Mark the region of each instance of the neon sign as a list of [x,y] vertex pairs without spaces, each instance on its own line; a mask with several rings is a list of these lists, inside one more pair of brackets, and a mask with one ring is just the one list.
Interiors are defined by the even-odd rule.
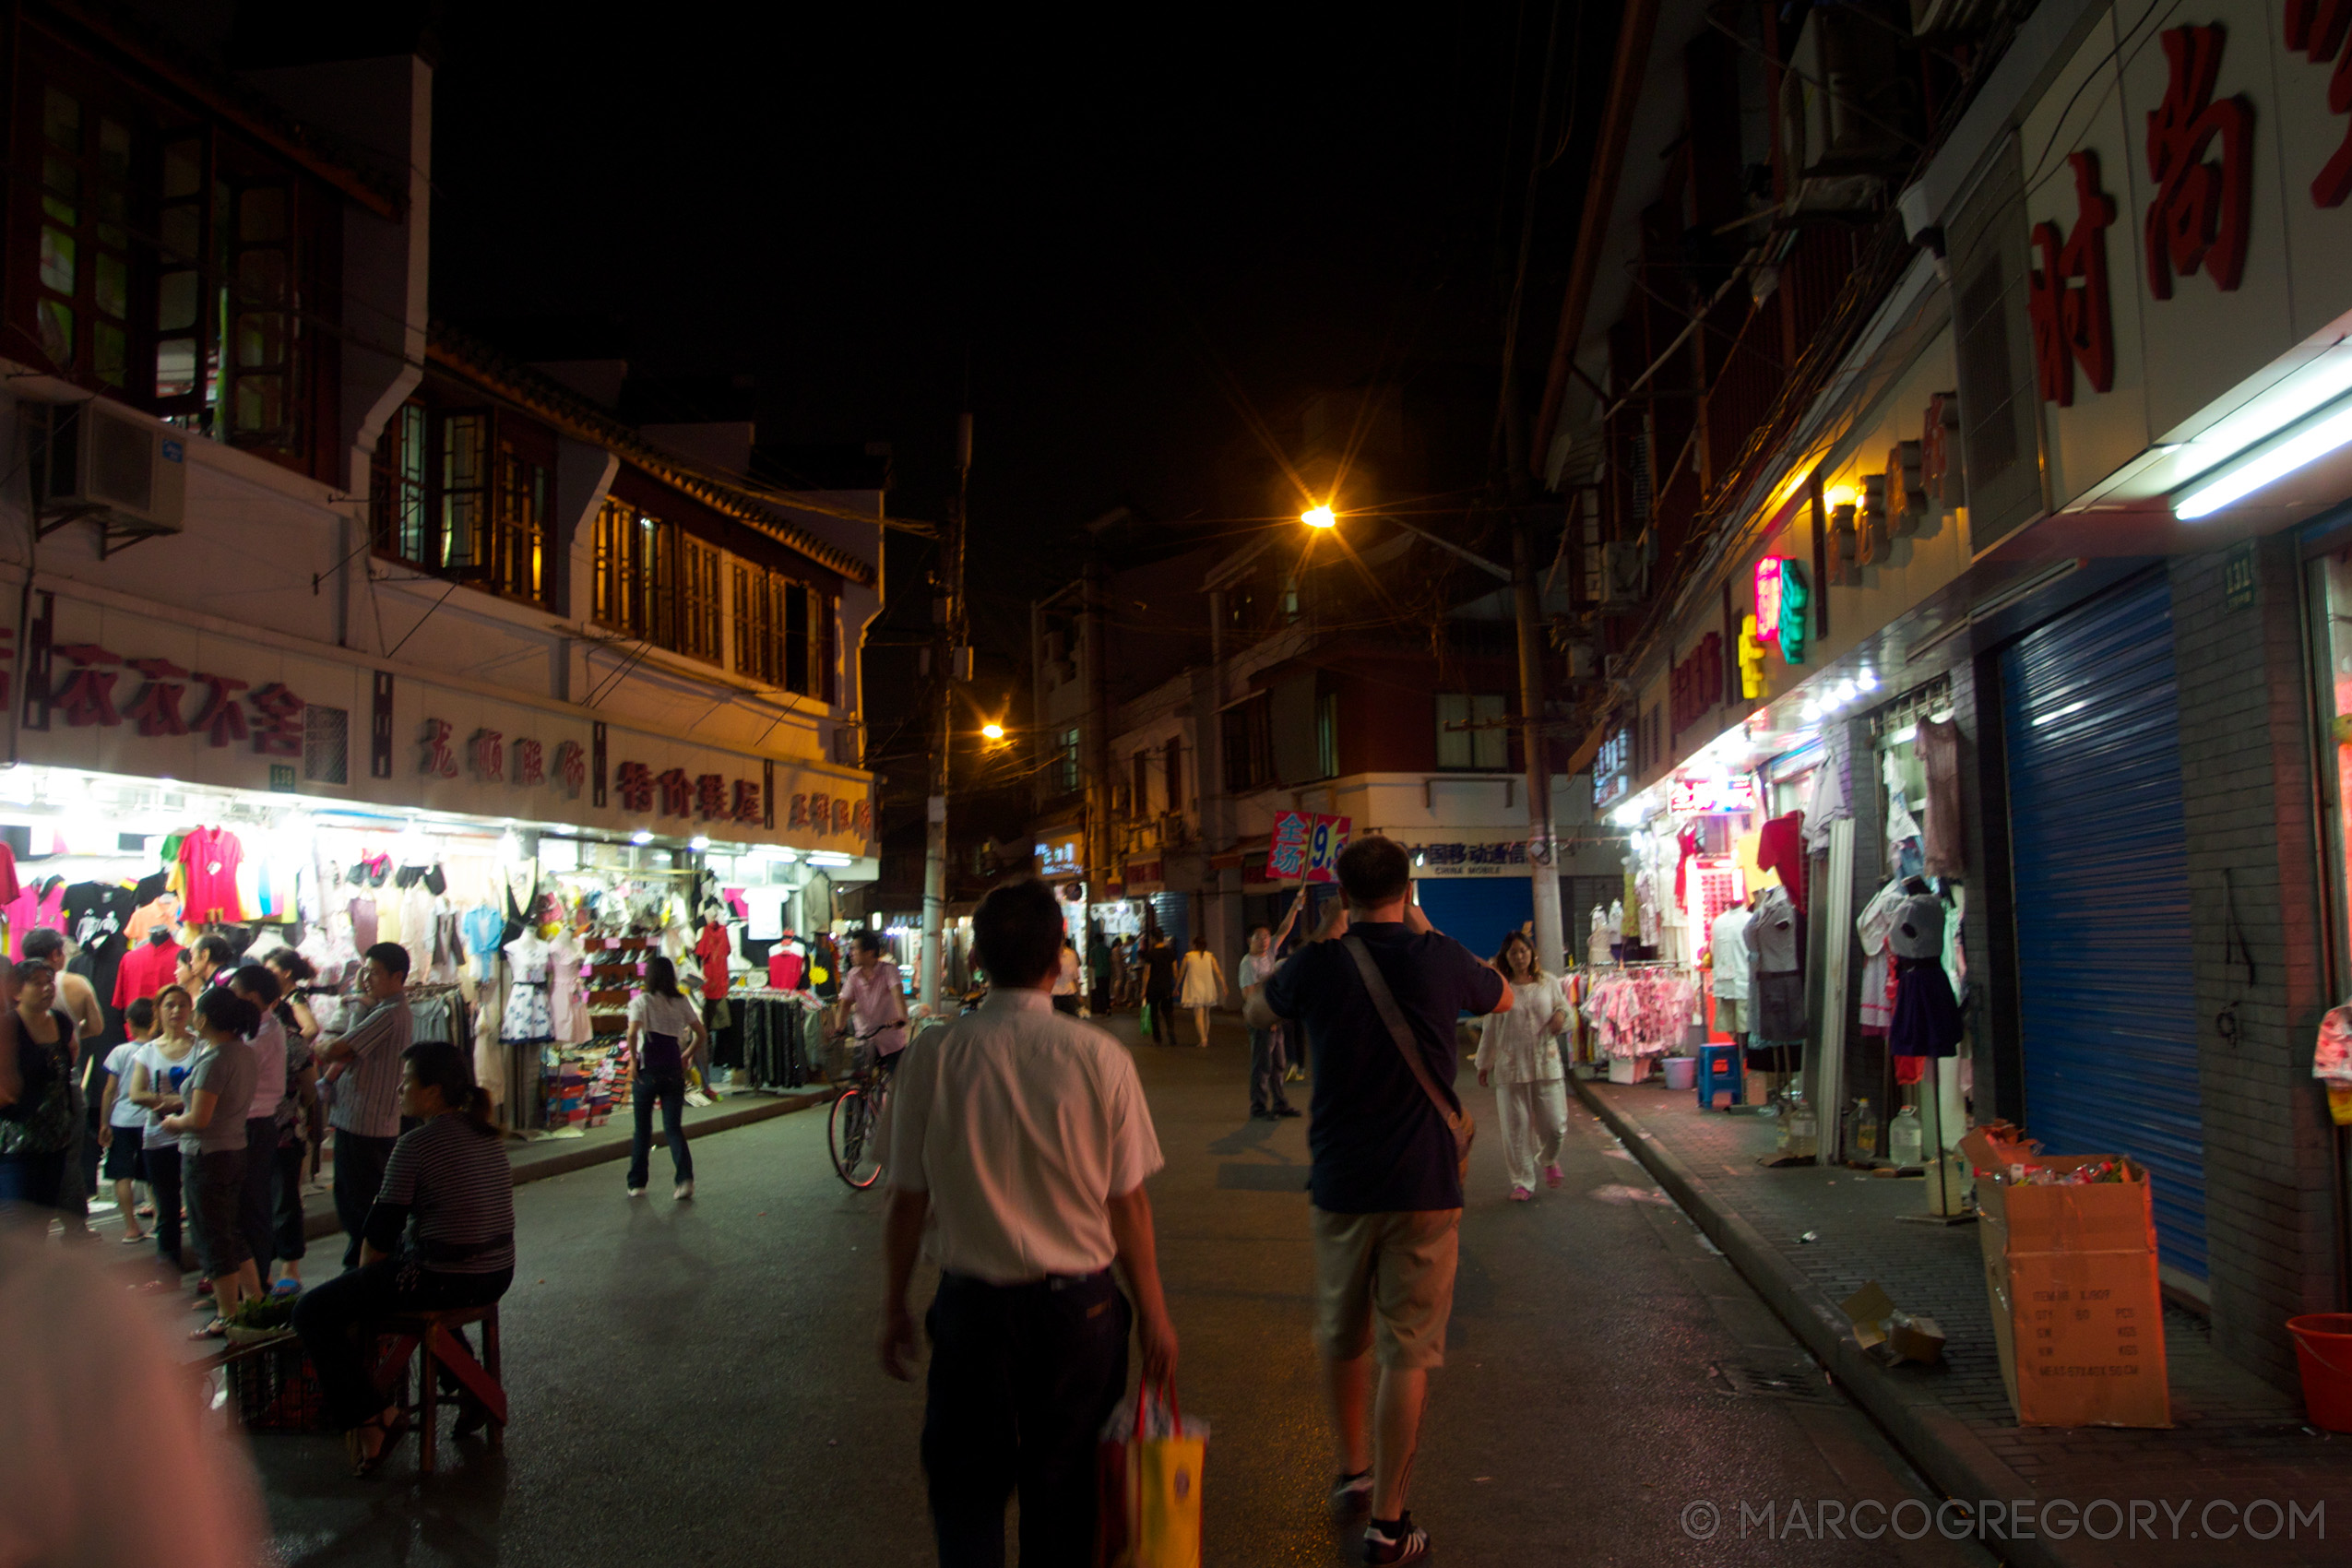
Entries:
[[1785,661],[1792,666],[1803,663],[1806,651],[1806,613],[1810,607],[1811,590],[1802,566],[1793,558],[1766,556],[1758,560],[1754,572],[1755,635],[1758,640],[1777,646]]

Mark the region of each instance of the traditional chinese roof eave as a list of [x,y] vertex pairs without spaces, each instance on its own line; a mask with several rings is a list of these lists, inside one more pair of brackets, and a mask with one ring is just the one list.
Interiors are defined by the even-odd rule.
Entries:
[[[427,362],[471,384],[577,439],[604,448],[703,505],[743,523],[862,587],[875,586],[875,566],[805,530],[772,504],[649,445],[639,433],[544,375],[437,320],[430,325]],[[880,528],[883,518],[812,498],[806,502],[794,498],[788,505],[795,509]]]

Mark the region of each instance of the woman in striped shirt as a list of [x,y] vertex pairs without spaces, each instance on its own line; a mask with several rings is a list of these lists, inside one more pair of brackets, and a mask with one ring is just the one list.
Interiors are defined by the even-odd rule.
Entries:
[[[400,1112],[420,1121],[393,1148],[382,1189],[366,1220],[360,1266],[303,1295],[293,1319],[316,1371],[332,1416],[343,1426],[357,1476],[377,1470],[408,1429],[407,1418],[372,1382],[362,1346],[352,1338],[355,1326],[390,1313],[489,1304],[504,1295],[514,1276],[512,1175],[487,1093],[474,1083],[467,1055],[445,1040],[415,1042],[402,1053]],[[470,1398],[461,1401],[460,1434],[480,1426],[485,1413]]]

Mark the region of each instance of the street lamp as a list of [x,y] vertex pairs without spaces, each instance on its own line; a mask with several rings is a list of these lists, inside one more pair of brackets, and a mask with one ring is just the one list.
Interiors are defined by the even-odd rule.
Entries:
[[992,742],[1001,741],[1004,735],[1004,731],[1001,723],[990,722],[982,726],[980,731],[984,738]]
[[1312,528],[1327,529],[1336,526],[1336,517],[1329,505],[1318,505],[1301,514],[1301,521]]

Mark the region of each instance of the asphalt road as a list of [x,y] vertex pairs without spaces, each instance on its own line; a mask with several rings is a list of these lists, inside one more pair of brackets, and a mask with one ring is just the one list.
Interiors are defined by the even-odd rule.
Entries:
[[[255,1438],[280,1563],[330,1565],[735,1563],[917,1564],[932,1562],[918,1450],[921,1389],[885,1379],[870,1353],[879,1283],[878,1194],[852,1194],[829,1170],[822,1111],[796,1114],[698,1142],[696,1201],[674,1205],[659,1150],[652,1196],[627,1201],[617,1163],[529,1184],[517,1193],[522,1265],[504,1313],[506,1374],[516,1414],[504,1451],[444,1441],[441,1474],[416,1476],[414,1447],[378,1478],[355,1482],[330,1438]],[[1829,1538],[1820,1506],[1933,1497],[1600,1125],[1573,1104],[1565,1186],[1526,1206],[1508,1204],[1490,1100],[1471,1087],[1481,1122],[1447,1368],[1436,1377],[1412,1503],[1443,1562],[1982,1565],[1992,1559],[1945,1540]],[[1169,1166],[1152,1184],[1188,1408],[1210,1419],[1205,1558],[1211,1566],[1351,1562],[1355,1533],[1330,1525],[1321,1504],[1333,1467],[1310,1339],[1304,1122],[1249,1122],[1241,1031],[1231,1023],[1210,1051],[1145,1047],[1140,1061]]]

